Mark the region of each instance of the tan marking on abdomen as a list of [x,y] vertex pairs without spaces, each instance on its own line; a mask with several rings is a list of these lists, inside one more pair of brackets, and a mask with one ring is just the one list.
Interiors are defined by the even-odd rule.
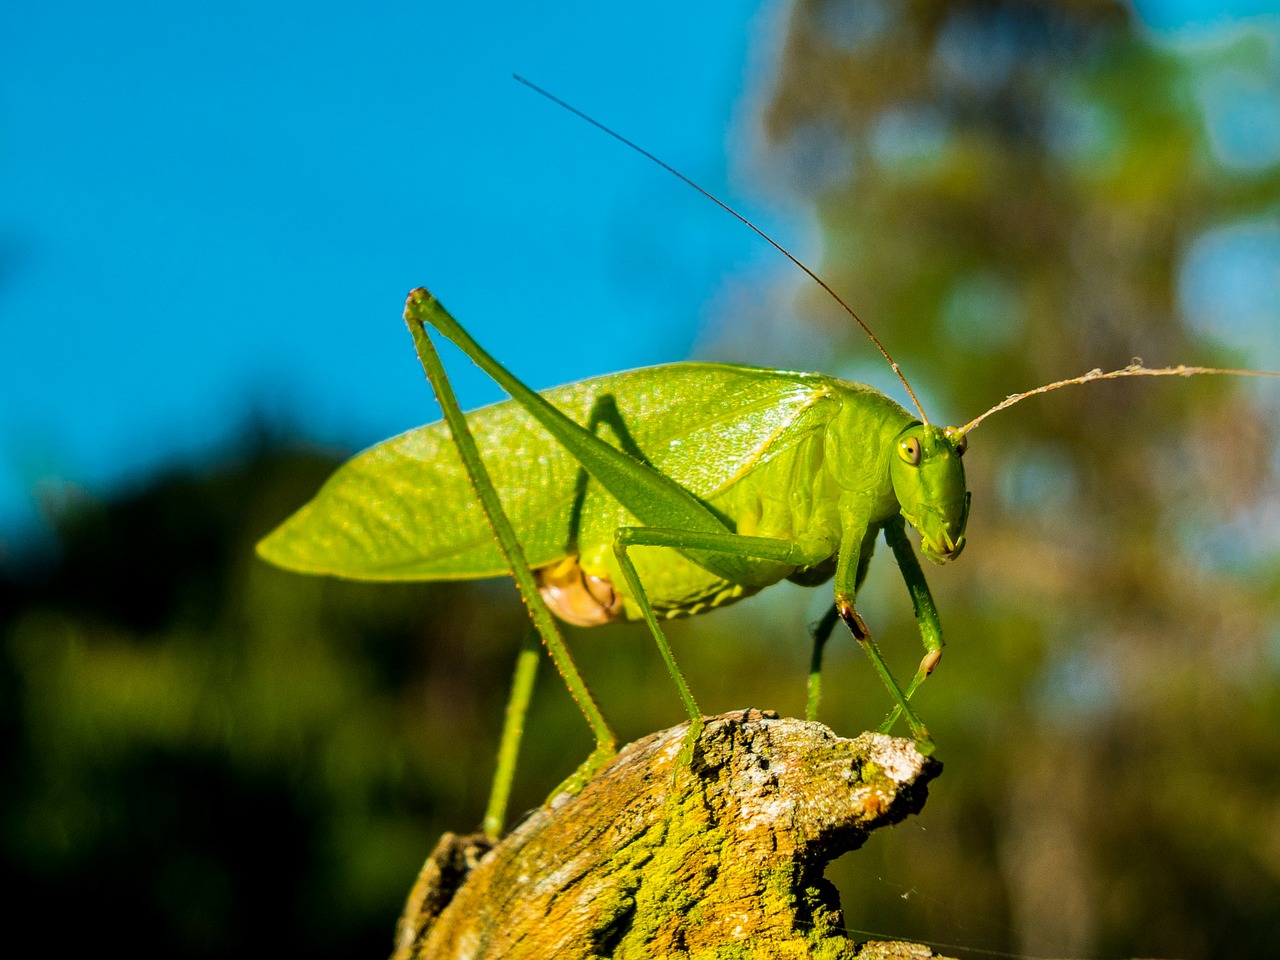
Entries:
[[580,626],[595,626],[623,619],[625,615],[622,597],[614,589],[611,581],[606,577],[587,574],[581,567],[577,556],[570,556],[553,564],[534,570],[540,593],[550,609],[568,623]]

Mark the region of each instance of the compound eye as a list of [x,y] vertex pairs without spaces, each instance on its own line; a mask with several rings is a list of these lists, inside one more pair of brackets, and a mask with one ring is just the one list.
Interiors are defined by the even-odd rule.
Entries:
[[919,439],[913,436],[903,439],[899,445],[899,451],[900,455],[904,461],[913,466],[918,466],[921,459],[921,448]]

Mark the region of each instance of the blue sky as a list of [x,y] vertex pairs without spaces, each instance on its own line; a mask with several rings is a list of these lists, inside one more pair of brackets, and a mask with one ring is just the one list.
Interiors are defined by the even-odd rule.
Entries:
[[[480,338],[541,386],[688,354],[709,289],[756,250],[750,238],[661,172],[512,81],[517,70],[624,129],[719,191],[724,186],[758,10],[756,2],[646,3],[629,13],[586,2],[452,4],[71,3],[19,1],[5,5],[0,91],[0,531],[28,516],[32,483],[53,475],[94,491],[136,477],[164,459],[196,453],[234,434],[254,407],[291,420],[318,437],[358,447],[436,416],[398,314],[409,287],[428,284]],[[476,373],[463,369],[458,390],[467,404],[498,396]]]
[[[669,176],[510,80],[519,71],[644,144],[809,255],[803,222],[768,206],[745,174],[753,106],[781,29],[778,4],[755,0],[614,5],[563,0],[550,3],[289,3],[9,0],[0,14],[0,549],[36,522],[35,490],[54,483],[98,494],[143,477],[161,463],[197,457],[230,441],[256,410],[327,442],[358,448],[436,416],[398,314],[408,288],[427,284],[487,346],[536,386],[687,356],[722,291],[787,273],[775,254]],[[1201,17],[1208,4],[1147,0],[1141,7],[1165,27]],[[465,364],[456,379],[467,406],[497,398],[498,392]],[[1244,13],[1275,6],[1243,0]]]

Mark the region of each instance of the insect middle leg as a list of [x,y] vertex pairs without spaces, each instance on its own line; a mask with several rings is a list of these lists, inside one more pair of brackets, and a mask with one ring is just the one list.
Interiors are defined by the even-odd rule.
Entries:
[[690,751],[702,727],[702,714],[674,657],[667,639],[658,622],[628,550],[635,546],[661,546],[676,549],[686,554],[700,552],[730,556],[743,560],[769,561],[799,567],[808,566],[821,560],[826,551],[821,548],[808,550],[800,544],[782,539],[738,535],[728,531],[719,534],[675,529],[648,527],[624,527],[617,529],[614,540],[614,551],[631,596],[640,609],[690,717],[690,731],[686,740],[685,751]]
[[840,619],[838,607],[832,604],[819,622],[812,627],[811,636],[813,641],[809,673],[807,681],[806,720],[816,722],[821,695],[821,675],[825,646]]
[[[804,567],[820,561],[828,551],[822,549],[808,550],[799,543],[778,539],[739,535],[731,533],[716,534],[648,527],[626,527],[618,530],[615,536],[614,549],[633,597],[638,604],[690,714],[691,722],[690,745],[701,727],[701,714],[675,661],[666,638],[660,628],[634,566],[627,553],[628,547],[643,545],[672,547],[685,553],[700,552],[729,555],[741,559],[764,560]],[[903,714],[916,740],[926,744],[931,742],[927,730],[907,702],[907,695],[893,677],[878,647],[864,628],[854,631],[881,679],[898,704],[893,717]],[[859,573],[864,576],[871,551],[867,551],[866,559],[859,562]],[[907,688],[913,691],[918,681]]]
[[[825,646],[841,617],[839,605],[833,604],[812,631],[813,642],[806,703],[806,720],[816,721],[821,695],[821,672]],[[876,528],[870,528],[864,537],[861,545],[855,579],[855,589],[860,590],[870,565],[878,532]]]

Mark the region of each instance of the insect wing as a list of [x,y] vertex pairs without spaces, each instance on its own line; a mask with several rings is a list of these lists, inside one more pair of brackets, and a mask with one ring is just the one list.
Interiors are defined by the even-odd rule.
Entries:
[[[259,554],[272,563],[296,571],[370,580],[470,579],[504,574],[507,569],[445,426],[440,422],[409,431],[368,449],[341,467],[309,503],[258,544]],[[654,466],[704,498],[741,479],[814,428],[807,414],[826,392],[825,377],[719,364],[690,363],[652,367],[590,379],[543,392],[547,399],[582,424],[599,415],[598,436],[616,446],[633,447]],[[570,452],[552,440],[520,405],[508,400],[467,414],[481,453],[533,567],[565,557],[574,548],[573,515],[582,470]],[[618,523],[627,514],[617,505]]]

